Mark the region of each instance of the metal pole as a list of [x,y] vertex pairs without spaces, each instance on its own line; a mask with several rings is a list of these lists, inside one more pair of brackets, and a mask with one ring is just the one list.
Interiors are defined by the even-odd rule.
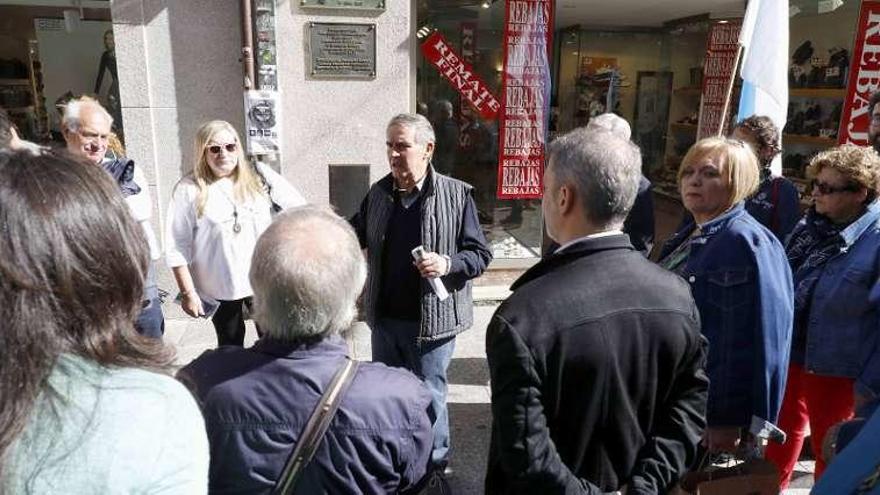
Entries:
[[253,48],[252,11],[251,0],[241,0],[242,26],[242,58],[245,73],[244,88],[247,90],[254,88],[255,76]]
[[722,112],[717,136],[722,137],[725,129],[725,125],[727,118],[727,113],[730,106],[734,84],[737,77],[737,71],[742,53],[744,48],[741,44],[739,44],[734,62],[732,74],[729,82]]

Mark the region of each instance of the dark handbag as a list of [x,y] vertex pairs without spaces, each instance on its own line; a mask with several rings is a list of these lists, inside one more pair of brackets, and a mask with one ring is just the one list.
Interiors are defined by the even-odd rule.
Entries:
[[273,495],[289,495],[295,493],[296,484],[303,469],[310,463],[326,433],[347,390],[353,380],[360,362],[347,358],[342,367],[338,370],[315,407],[293,450],[286,463],[272,492]]

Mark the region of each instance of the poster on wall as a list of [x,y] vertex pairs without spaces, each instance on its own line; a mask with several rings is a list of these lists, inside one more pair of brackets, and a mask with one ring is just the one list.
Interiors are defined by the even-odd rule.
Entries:
[[497,195],[498,199],[520,199],[541,198],[543,190],[543,176],[550,97],[550,67],[553,25],[553,0],[508,0],[506,4],[504,39],[504,57],[501,101],[502,105],[499,118],[499,154]]
[[435,31],[421,46],[421,51],[430,64],[437,69],[440,73],[483,118],[489,120],[496,118],[501,103],[492,93],[489,88],[475,72],[472,67],[452,46],[439,31]]
[[244,92],[246,117],[245,131],[247,139],[248,154],[255,155],[276,153],[280,151],[280,114],[279,95],[277,91],[267,90],[249,90]]
[[866,1],[861,2],[861,9],[856,30],[856,37],[847,86],[847,95],[842,109],[840,127],[838,134],[838,144],[850,143],[862,146],[868,145],[868,129],[871,117],[871,109],[868,104],[872,94],[880,87],[880,55],[880,1]]
[[735,114],[736,105],[731,101],[728,107],[727,116],[722,124],[722,115],[728,90],[731,80],[735,75],[736,58],[739,47],[738,42],[741,25],[740,21],[711,24],[708,37],[706,57],[704,61],[702,91],[697,139],[718,135],[720,129],[723,135],[729,134],[730,115]]

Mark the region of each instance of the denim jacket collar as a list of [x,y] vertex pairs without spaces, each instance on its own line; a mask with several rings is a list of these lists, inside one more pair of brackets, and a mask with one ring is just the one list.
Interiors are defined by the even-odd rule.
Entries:
[[726,229],[729,223],[734,219],[740,216],[744,211],[744,202],[739,202],[722,214],[717,217],[699,225],[700,231],[699,237],[705,242],[715,234]]
[[853,245],[869,227],[875,224],[880,216],[880,198],[867,205],[865,213],[838,234],[844,239],[847,248]]

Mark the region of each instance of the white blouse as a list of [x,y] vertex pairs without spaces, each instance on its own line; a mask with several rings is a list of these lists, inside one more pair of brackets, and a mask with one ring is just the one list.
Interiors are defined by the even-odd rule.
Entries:
[[[196,211],[197,185],[191,177],[185,177],[175,186],[168,212],[166,261],[169,267],[189,266],[198,296],[219,300],[233,300],[251,296],[252,290],[248,278],[252,255],[258,238],[271,222],[271,203],[264,195],[242,202],[234,197],[232,179],[224,178],[216,181],[208,186],[207,200],[202,216],[198,217]],[[272,199],[284,209],[302,205],[306,202],[302,195],[286,180],[269,167],[259,166],[272,190]],[[239,232],[234,230],[236,210]]]

